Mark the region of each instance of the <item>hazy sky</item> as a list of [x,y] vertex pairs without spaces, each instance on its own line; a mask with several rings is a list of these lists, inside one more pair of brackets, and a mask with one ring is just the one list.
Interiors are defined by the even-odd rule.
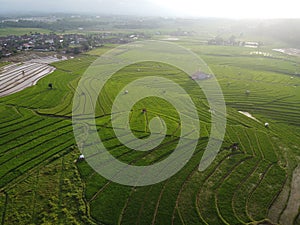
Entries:
[[252,18],[300,18],[299,7],[299,0],[245,0],[187,0],[0,0],[0,13],[2,14],[12,12],[26,13],[31,12],[81,12],[83,13],[90,12],[102,14],[115,14],[139,15],[170,16],[208,17]]

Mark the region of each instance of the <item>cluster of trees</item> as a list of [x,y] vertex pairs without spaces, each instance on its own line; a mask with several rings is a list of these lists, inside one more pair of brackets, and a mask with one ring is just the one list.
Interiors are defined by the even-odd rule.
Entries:
[[36,28],[47,29],[53,31],[58,31],[63,32],[67,30],[70,30],[77,29],[80,27],[90,27],[107,25],[107,22],[103,22],[96,20],[90,20],[92,21],[86,20],[77,20],[66,18],[61,18],[63,19],[59,19],[54,22],[47,22],[35,20],[23,20],[21,19],[17,21],[4,21],[0,24],[0,28],[12,27],[17,28]]
[[20,19],[12,20],[3,20],[0,24],[0,28],[14,27],[15,28],[35,28],[46,29],[54,31],[64,32],[68,30],[74,30],[79,28],[90,29],[105,29],[109,28],[124,29],[151,29],[160,27],[159,23],[160,21],[156,19],[143,19],[132,17],[112,17],[108,18],[104,17],[99,18],[95,17],[83,16],[76,16],[64,15],[56,19],[47,21],[41,20]]
[[220,36],[216,36],[216,37],[209,40],[208,39],[208,44],[213,45],[230,45],[234,46],[243,45],[243,42],[239,41],[237,41],[236,36],[232,35],[227,39]]

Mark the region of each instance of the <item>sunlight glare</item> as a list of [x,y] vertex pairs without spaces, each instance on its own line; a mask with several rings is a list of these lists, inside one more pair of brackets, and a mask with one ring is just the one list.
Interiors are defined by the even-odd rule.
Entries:
[[160,7],[164,8],[171,11],[175,14],[179,16],[204,17],[215,17],[238,18],[299,18],[298,5],[297,1],[293,0],[278,1],[258,0],[245,1],[237,0],[226,0],[228,1],[216,0],[205,1],[199,0],[150,0]]

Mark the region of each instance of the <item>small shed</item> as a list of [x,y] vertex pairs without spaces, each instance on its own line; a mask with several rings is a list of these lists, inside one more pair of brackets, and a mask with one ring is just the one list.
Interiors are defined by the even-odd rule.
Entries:
[[84,160],[85,158],[85,157],[82,153],[79,157],[79,160]]
[[210,79],[212,76],[208,74],[204,73],[200,71],[197,71],[197,72],[193,74],[191,78],[193,79],[191,80],[203,80]]
[[266,128],[269,128],[269,123],[266,122],[265,125]]
[[230,149],[235,150],[239,150],[239,143],[233,143],[230,147]]

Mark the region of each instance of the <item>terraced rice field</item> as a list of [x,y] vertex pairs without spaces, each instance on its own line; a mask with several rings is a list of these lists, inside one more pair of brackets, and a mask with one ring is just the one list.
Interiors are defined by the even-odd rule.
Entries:
[[32,60],[21,63],[14,63],[1,68],[0,73],[0,97],[12,94],[20,91],[26,88],[36,84],[38,80],[51,73],[55,70],[55,67],[47,65],[54,62],[60,61],[60,59],[53,57],[45,57],[41,58]]
[[[179,224],[269,224],[265,221],[283,224],[299,224],[299,200],[295,191],[293,173],[300,161],[300,119],[300,78],[294,75],[300,64],[299,57],[285,56],[269,58],[259,55],[250,55],[245,48],[190,45],[181,43],[191,48],[207,62],[217,77],[223,90],[227,105],[228,120],[225,138],[220,152],[211,166],[203,172],[198,172],[198,166],[207,143],[210,130],[210,109],[203,93],[196,88],[196,84],[183,72],[171,66],[154,62],[145,62],[129,66],[116,73],[107,84],[99,97],[97,104],[96,122],[99,135],[106,147],[114,157],[121,161],[135,165],[150,165],[167,158],[177,145],[180,126],[178,115],[170,104],[158,98],[147,98],[139,102],[133,107],[130,117],[130,125],[136,137],[144,138],[149,135],[148,122],[151,118],[159,115],[166,123],[168,127],[167,136],[160,146],[148,152],[138,152],[123,146],[116,137],[112,127],[110,114],[113,100],[121,89],[128,83],[137,78],[157,74],[174,81],[182,86],[195,102],[200,119],[201,135],[194,155],[184,168],[168,180],[154,185],[142,187],[132,187],[120,185],[107,180],[98,174],[84,161],[78,161],[79,152],[73,137],[71,120],[72,112],[72,98],[78,81],[88,65],[96,59],[97,51],[93,51],[92,55],[84,55],[70,60],[52,63],[56,70],[25,90],[0,98],[0,130],[0,220],[1,224]],[[243,115],[237,111],[249,112],[262,123],[256,121]],[[94,91],[93,80],[84,83],[89,88]],[[238,149],[231,148],[233,143],[238,143]],[[263,126],[266,121],[271,125],[268,129]],[[48,89],[48,83],[53,83],[53,90]],[[147,113],[141,113],[142,108],[147,108]],[[249,95],[244,94],[246,90],[252,91]],[[100,48],[99,55],[104,52]]]

